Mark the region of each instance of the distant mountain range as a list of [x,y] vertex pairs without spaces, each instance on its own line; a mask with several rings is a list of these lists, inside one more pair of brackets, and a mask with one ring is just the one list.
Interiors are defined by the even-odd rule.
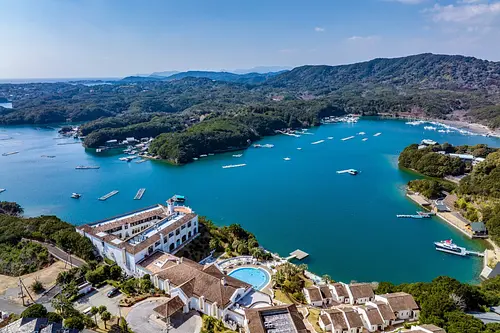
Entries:
[[201,71],[189,71],[185,72],[156,72],[148,76],[130,76],[123,79],[120,81],[131,82],[160,81],[170,81],[179,80],[190,77],[193,78],[205,78],[216,81],[233,82],[248,84],[259,84],[264,82],[270,78],[285,72],[283,71],[279,72],[257,73],[256,72],[241,74],[237,74],[229,72]]

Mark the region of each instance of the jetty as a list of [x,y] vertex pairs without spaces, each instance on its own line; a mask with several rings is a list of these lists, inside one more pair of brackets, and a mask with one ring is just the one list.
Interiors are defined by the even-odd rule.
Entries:
[[101,167],[97,166],[76,166],[75,169],[80,170],[96,169],[98,169]]
[[322,143],[326,140],[320,140],[318,141],[317,141],[310,143],[314,145]]
[[114,190],[110,192],[103,196],[99,198],[100,201],[104,201],[115,195],[119,193],[119,191],[118,190]]
[[483,257],[485,256],[485,252],[472,251],[466,250],[466,255],[470,255],[475,256]]
[[432,217],[430,215],[416,214],[400,214],[395,216],[397,216],[397,218],[410,218],[417,219],[428,218]]
[[299,249],[296,250],[290,253],[290,256],[286,258],[286,260],[297,259],[297,260],[301,260],[309,256],[309,254]]
[[227,165],[221,167],[224,169],[233,168],[242,167],[246,166],[246,164],[237,164],[233,165]]
[[134,198],[134,200],[140,200],[144,194],[144,193],[146,189],[144,188],[140,188],[137,192]]
[[348,137],[340,139],[343,141],[346,141],[354,138],[356,136],[350,136]]
[[14,151],[12,152],[3,153],[2,156],[8,156],[20,153],[18,151]]

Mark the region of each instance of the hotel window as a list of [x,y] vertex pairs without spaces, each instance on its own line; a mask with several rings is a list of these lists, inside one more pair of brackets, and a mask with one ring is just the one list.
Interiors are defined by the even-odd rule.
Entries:
[[164,238],[164,239],[163,243],[166,244],[168,243],[168,238]]
[[182,225],[181,227],[181,231],[182,230],[186,228],[186,225]]
[[178,228],[175,232],[176,235],[179,235],[180,234],[180,230]]
[[191,223],[192,224],[190,220],[187,225],[187,227],[191,227]]
[[158,241],[155,243],[155,247],[159,247],[160,245],[160,241]]
[[125,225],[125,229],[128,229],[128,225]]
[[172,232],[170,232],[168,236],[169,236],[169,238],[174,236],[174,233]]

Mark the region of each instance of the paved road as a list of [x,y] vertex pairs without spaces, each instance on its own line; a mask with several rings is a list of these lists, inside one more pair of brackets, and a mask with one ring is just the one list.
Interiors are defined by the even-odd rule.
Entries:
[[35,242],[36,242],[43,246],[47,248],[49,253],[56,258],[64,262],[72,263],[71,264],[72,266],[79,267],[83,266],[85,263],[85,261],[73,255],[71,255],[71,259],[68,253],[61,249],[51,244],[46,243],[44,242],[40,242],[32,240],[29,240]]
[[[162,299],[146,300],[133,306],[126,319],[131,329],[137,333],[162,333],[166,332],[166,326],[159,323],[153,313],[153,309],[159,305],[165,303],[168,298],[160,298]],[[172,326],[174,326],[167,331],[170,333],[199,333],[202,326],[202,320],[199,314],[195,311],[192,311],[187,314],[183,314],[180,312],[175,314],[172,319]]]

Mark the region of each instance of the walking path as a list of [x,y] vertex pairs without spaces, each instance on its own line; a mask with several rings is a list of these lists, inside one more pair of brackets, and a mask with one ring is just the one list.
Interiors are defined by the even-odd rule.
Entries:
[[75,267],[80,267],[84,265],[85,261],[73,255],[71,255],[58,247],[54,245],[48,243],[36,241],[37,240],[28,240],[34,242],[35,242],[47,248],[48,252],[54,257],[65,263],[67,263]]

